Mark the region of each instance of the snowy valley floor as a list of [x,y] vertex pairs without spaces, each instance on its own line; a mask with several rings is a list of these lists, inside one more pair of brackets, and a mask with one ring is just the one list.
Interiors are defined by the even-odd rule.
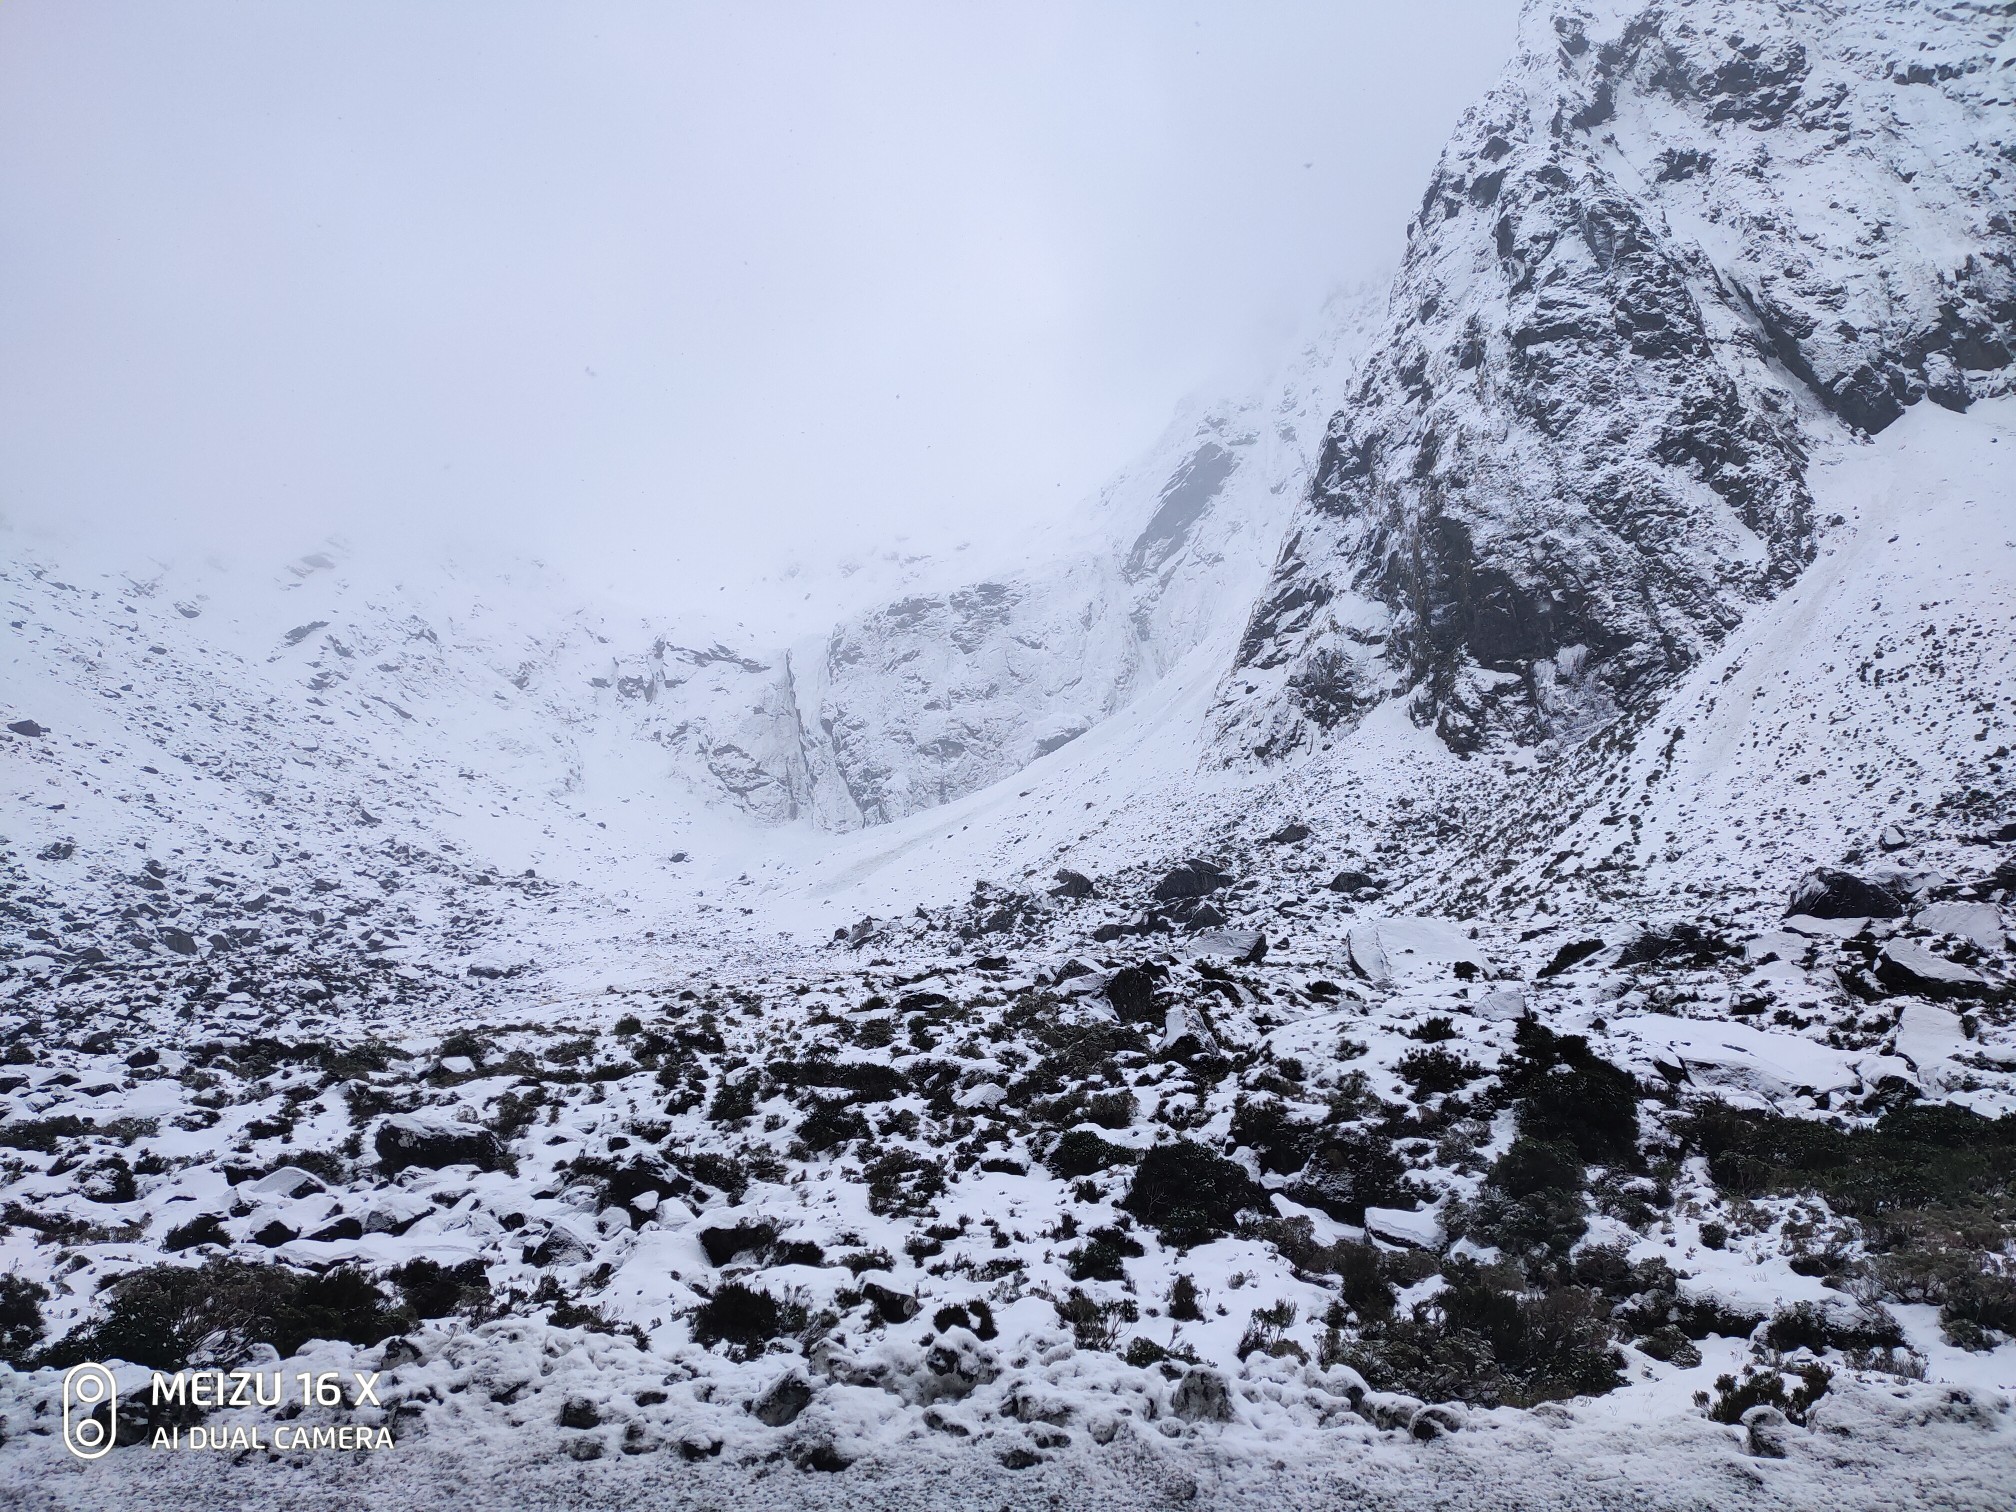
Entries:
[[[1284,778],[1202,770],[1194,737],[1212,678],[1194,667],[1017,779],[900,824],[831,842],[779,837],[758,860],[700,856],[683,882],[642,858],[605,792],[568,797],[577,831],[531,787],[498,791],[585,856],[558,877],[489,863],[347,781],[397,767],[397,750],[220,798],[160,774],[180,744],[227,738],[172,706],[102,700],[93,740],[16,733],[21,822],[9,839],[0,1046],[0,1498],[35,1507],[1132,1507],[2008,1507],[2016,1452],[2016,1008],[2008,927],[2016,870],[2011,744],[2006,406],[1914,417],[1831,463],[1824,500],[1841,518],[1810,577],[1744,627],[1650,718],[1600,749],[1459,762],[1389,707],[1331,759]],[[149,1367],[376,1373],[375,1402],[148,1414]],[[83,1359],[114,1364],[129,1442],[88,1464],[63,1449],[62,1371]],[[390,1446],[367,1452],[155,1449],[153,1428],[271,1434],[278,1424],[383,1429]],[[123,781],[175,813],[151,819],[100,794]]]

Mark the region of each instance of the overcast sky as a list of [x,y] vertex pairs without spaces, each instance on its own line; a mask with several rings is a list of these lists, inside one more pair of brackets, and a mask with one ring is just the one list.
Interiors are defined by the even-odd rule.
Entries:
[[818,560],[906,537],[923,550],[1024,529],[1088,492],[1157,435],[1181,396],[1285,342],[1331,291],[1389,270],[1444,137],[1510,53],[1513,0],[1213,4],[895,4],[103,3],[15,0],[0,9],[0,501],[14,519],[304,546],[339,521],[354,535],[473,533],[647,593],[662,575],[733,577],[793,552]]

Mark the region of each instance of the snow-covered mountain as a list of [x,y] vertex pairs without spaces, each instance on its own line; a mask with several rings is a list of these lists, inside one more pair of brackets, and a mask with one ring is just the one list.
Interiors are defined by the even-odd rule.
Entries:
[[910,564],[890,601],[808,638],[683,602],[614,608],[524,564],[441,568],[339,544],[270,569],[7,538],[0,939],[0,1362],[0,1485],[29,1505],[305,1504],[322,1485],[314,1462],[119,1453],[59,1475],[60,1367],[94,1354],[119,1361],[380,1371],[382,1402],[304,1413],[398,1440],[340,1474],[348,1505],[694,1502],[701,1505],[1325,1505],[1341,1483],[1397,1506],[2003,1505],[2016,1420],[2016,773],[2016,307],[2008,166],[2016,31],[2004,6],[1621,1],[1531,6],[1503,80],[1455,130],[1389,297],[1338,300],[1288,364],[1244,397],[1195,404],[1061,536],[991,575]]
[[2007,390],[2016,322],[2016,204],[2003,151],[2012,100],[2007,29],[1982,6],[1705,4],[1532,8],[1507,77],[1460,124],[1413,221],[1385,332],[1359,389],[1334,422],[1315,485],[1254,616],[1215,716],[1230,758],[1328,746],[1376,704],[1398,698],[1456,749],[1579,737],[1657,694],[1812,560],[1818,536],[1806,463],[1816,438],[1844,426],[1873,433],[1924,398],[1953,408]]

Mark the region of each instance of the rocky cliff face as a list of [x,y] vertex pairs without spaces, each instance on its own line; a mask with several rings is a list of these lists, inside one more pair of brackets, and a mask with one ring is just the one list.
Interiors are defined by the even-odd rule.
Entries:
[[1579,734],[1649,697],[1800,571],[1816,549],[1805,442],[1817,425],[1877,430],[1921,398],[1956,407],[2006,389],[2016,316],[2016,239],[2002,137],[2011,101],[2007,25],[1987,7],[1783,4],[1532,8],[1505,80],[1461,123],[1424,196],[1379,345],[1355,394],[1333,421],[1312,488],[1249,624],[1213,719],[1222,756],[1274,758],[1319,747],[1390,698],[1460,751]]

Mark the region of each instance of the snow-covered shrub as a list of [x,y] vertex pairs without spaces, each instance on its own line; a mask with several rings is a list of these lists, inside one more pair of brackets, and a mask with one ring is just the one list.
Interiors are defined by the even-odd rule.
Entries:
[[22,1365],[41,1340],[45,1327],[41,1304],[49,1295],[47,1287],[12,1273],[0,1276],[0,1362]]
[[771,1340],[795,1333],[806,1325],[805,1308],[790,1299],[781,1300],[764,1291],[736,1281],[723,1284],[694,1314],[691,1326],[694,1339],[706,1348],[724,1342],[732,1355],[743,1359],[762,1353]]
[[1522,1406],[1579,1395],[1603,1394],[1623,1384],[1622,1363],[1603,1298],[1580,1287],[1563,1287],[1533,1292],[1520,1291],[1508,1267],[1485,1268],[1458,1258],[1444,1268],[1448,1286],[1399,1317],[1367,1326],[1357,1339],[1344,1341],[1338,1357],[1374,1386],[1423,1398]]
[[870,1164],[865,1170],[870,1210],[879,1215],[921,1216],[945,1189],[946,1175],[938,1163],[909,1150],[898,1148],[889,1151]]
[[1139,1319],[1138,1305],[1130,1298],[1101,1301],[1074,1287],[1065,1298],[1054,1303],[1060,1321],[1070,1327],[1079,1348],[1109,1351],[1114,1349],[1123,1328]]
[[414,1322],[411,1312],[395,1305],[369,1279],[351,1268],[336,1268],[318,1275],[277,1266],[218,1259],[197,1267],[163,1264],[133,1272],[112,1283],[106,1314],[63,1339],[48,1352],[49,1363],[63,1365],[90,1359],[122,1359],[164,1370],[184,1367],[197,1346],[215,1334],[244,1344],[269,1343],[283,1356],[291,1355],[312,1337],[367,1345],[404,1330]]
[[1798,1385],[1788,1392],[1783,1372],[1767,1367],[1746,1367],[1740,1380],[1732,1374],[1718,1376],[1713,1399],[1706,1392],[1696,1393],[1696,1403],[1705,1407],[1712,1421],[1734,1425],[1743,1421],[1746,1413],[1759,1406],[1775,1407],[1794,1423],[1803,1424],[1811,1407],[1829,1390],[1833,1372],[1818,1363],[1808,1363],[1797,1374]]
[[1196,1246],[1234,1228],[1239,1210],[1260,1204],[1263,1196],[1242,1167],[1189,1140],[1179,1140],[1150,1149],[1144,1156],[1123,1206],[1138,1218],[1156,1228],[1166,1243],[1181,1247]]
[[1461,1205],[1452,1204],[1446,1222],[1477,1243],[1496,1246],[1510,1255],[1564,1257],[1587,1229],[1588,1213],[1584,1169],[1571,1146],[1520,1136],[1492,1166],[1474,1201]]
[[1610,1165],[1637,1165],[1639,1086],[1630,1074],[1596,1056],[1583,1037],[1556,1034],[1532,1019],[1521,1020],[1515,1033],[1519,1055],[1501,1072],[1504,1088],[1516,1104],[1520,1132],[1530,1139],[1566,1145],[1586,1162]]

